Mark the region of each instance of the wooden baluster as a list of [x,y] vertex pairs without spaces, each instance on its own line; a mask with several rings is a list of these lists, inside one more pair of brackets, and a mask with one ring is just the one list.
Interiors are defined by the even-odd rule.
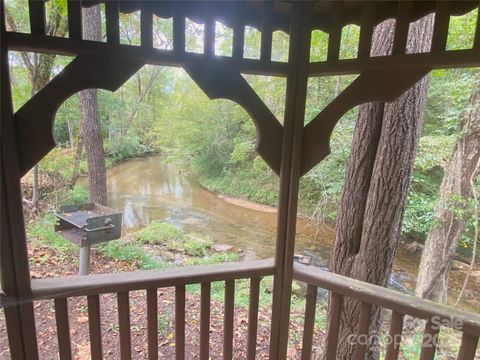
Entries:
[[370,57],[372,40],[376,14],[376,6],[374,2],[367,1],[364,5],[362,12],[361,26],[359,42],[358,55],[359,58],[363,58]]
[[403,327],[404,315],[400,313],[393,311],[390,326],[389,335],[390,341],[387,347],[386,355],[385,360],[397,360],[399,353],[401,336],[403,331]]
[[419,360],[433,360],[435,355],[436,349],[436,344],[438,340],[439,327],[431,322],[431,320],[428,320],[425,326],[423,337],[422,349]]
[[478,336],[472,335],[464,332],[462,336],[462,340],[460,349],[458,355],[457,359],[460,360],[472,360],[475,358],[477,346],[478,346],[479,338]]
[[263,20],[261,36],[261,50],[260,59],[263,61],[271,61],[272,45],[272,20],[274,1],[265,1],[263,9]]
[[225,297],[224,320],[224,333],[223,356],[224,360],[232,359],[233,353],[233,334],[234,312],[234,304],[235,280],[227,280],[225,283]]
[[248,322],[247,347],[247,360],[255,360],[256,346],[257,333],[258,319],[259,295],[259,290],[260,278],[252,278],[250,281],[249,309]]
[[317,293],[317,287],[309,284],[307,288],[306,301],[304,323],[303,337],[302,344],[302,349],[301,360],[307,360],[311,359],[312,346],[313,340],[314,325],[316,309]]
[[54,300],[55,310],[56,324],[58,341],[59,351],[59,355],[61,360],[68,360],[72,359],[71,350],[70,333],[69,326],[68,313],[67,298],[59,298]]
[[158,360],[158,319],[157,314],[158,310],[157,289],[155,288],[153,289],[147,289],[147,322],[148,344],[148,360]]
[[201,300],[200,323],[200,360],[209,360],[209,346],[210,324],[210,297],[211,283],[201,283]]
[[368,337],[369,332],[370,320],[372,306],[371,304],[362,302],[361,305],[359,317],[359,322],[357,326],[356,343],[354,352],[353,357],[354,360],[362,360],[365,358],[365,354],[367,349],[366,342],[364,338]]
[[432,42],[431,49],[433,51],[444,51],[446,47],[449,26],[450,16],[450,3],[447,1],[438,0],[436,8],[435,17]]
[[67,7],[68,5],[68,24],[69,38],[74,39],[82,39],[82,4],[81,0],[68,0]]
[[330,314],[329,322],[328,327],[328,331],[326,345],[326,360],[336,360],[336,355],[338,342],[339,330],[343,305],[343,296],[339,294],[335,293],[331,293]]
[[119,322],[120,344],[120,352],[122,360],[131,360],[131,342],[130,325],[129,292],[117,292],[118,316]]
[[204,54],[209,57],[214,56],[215,52],[215,19],[213,16],[213,7],[209,3],[205,3],[205,19],[204,50]]
[[342,29],[341,22],[342,24],[343,1],[333,1],[331,7],[332,5],[331,23],[330,21],[329,36],[328,46],[327,61],[334,61],[339,59],[341,42],[341,37]]
[[480,49],[480,7],[477,9],[478,13],[476,27],[474,41],[473,48],[476,49]]
[[103,356],[102,355],[101,323],[100,306],[99,299],[99,295],[88,295],[87,298],[88,312],[89,326],[90,342],[91,356],[92,360],[101,360]]
[[242,2],[238,1],[235,4],[235,15],[233,29],[233,38],[232,53],[232,57],[238,59],[242,59],[244,50],[244,42],[245,28],[242,21],[242,11],[243,9]]
[[106,26],[107,42],[113,44],[119,44],[120,40],[119,23],[119,12],[118,1],[111,0],[105,3],[106,21]]
[[399,1],[397,11],[395,30],[394,40],[392,54],[405,54],[409,30],[410,20],[411,16],[411,12],[413,5],[413,0],[405,0],[403,1]]
[[32,34],[45,35],[46,33],[46,25],[45,4],[45,0],[29,0],[29,6],[30,28]]
[[141,11],[141,46],[145,48],[153,48],[153,13],[152,4],[149,2],[144,2]]
[[173,10],[173,44],[174,44],[173,48],[175,52],[180,53],[185,53],[185,18],[183,12],[181,8],[181,4],[177,4]]
[[185,360],[185,285],[180,285],[175,287],[175,336],[176,350],[175,352],[176,360]]

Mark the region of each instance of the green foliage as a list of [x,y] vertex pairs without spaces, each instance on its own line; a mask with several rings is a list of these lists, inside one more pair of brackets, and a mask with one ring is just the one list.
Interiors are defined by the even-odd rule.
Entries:
[[168,248],[173,250],[176,249],[182,244],[184,235],[179,229],[172,225],[167,223],[159,222],[151,222],[148,226],[141,230],[132,234],[133,238],[138,242],[142,244],[155,244],[166,245]]
[[47,212],[33,223],[27,226],[27,239],[34,242],[38,244],[51,246],[55,248],[60,252],[75,250],[77,248],[71,242],[66,239],[60,234],[54,231],[54,227],[57,221],[57,219],[53,213]]
[[206,255],[206,251],[212,247],[214,243],[208,236],[201,236],[203,235],[192,233],[194,234],[188,234],[185,236],[184,249],[187,254],[194,257],[203,257]]
[[219,264],[238,261],[240,260],[239,254],[232,252],[227,252],[225,253],[214,253],[208,256],[200,258],[196,257],[192,258],[186,260],[185,265],[204,265]]
[[114,259],[126,261],[137,264],[139,268],[145,270],[166,268],[170,265],[161,262],[149,254],[145,252],[143,248],[133,243],[129,240],[123,237],[122,239],[116,240],[101,244],[98,246],[98,250],[102,253]]

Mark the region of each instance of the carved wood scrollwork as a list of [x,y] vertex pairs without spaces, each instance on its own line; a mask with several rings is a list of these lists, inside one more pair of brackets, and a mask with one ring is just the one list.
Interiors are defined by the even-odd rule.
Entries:
[[233,67],[219,66],[213,62],[208,65],[193,66],[189,65],[184,68],[190,76],[196,83],[207,95],[211,99],[222,98],[232,100],[244,108],[254,121],[257,130],[256,151],[277,174],[280,172],[281,148],[283,128],[276,118],[242,76],[238,70]]
[[15,121],[19,158],[20,171],[22,176],[47,154],[56,145],[53,133],[53,124],[55,115],[60,105],[71,96],[79,91],[91,88],[98,88],[113,91],[117,89],[144,65],[143,61],[103,56],[82,55],[77,57],[60,73],[16,112]]
[[423,77],[430,72],[430,68],[408,68],[403,69],[392,69],[365,71],[351,84],[313,119],[304,129],[304,133],[302,161],[302,176],[327,156],[330,152],[330,137],[335,126],[341,117],[348,111],[358,105],[372,101],[387,102],[393,101],[401,95]]

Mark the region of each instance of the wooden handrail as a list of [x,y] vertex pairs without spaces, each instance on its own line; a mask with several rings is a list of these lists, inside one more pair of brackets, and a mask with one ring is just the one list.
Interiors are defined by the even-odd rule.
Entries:
[[272,259],[267,259],[217,265],[203,265],[161,270],[148,270],[131,272],[82,276],[74,276],[46,279],[32,279],[32,300],[43,299],[51,299],[63,297],[70,297],[139,290],[168,287],[183,285],[213,282],[273,275],[274,267]]
[[340,275],[309,266],[298,264],[294,264],[294,279],[312,285],[329,290],[337,294],[350,297],[370,304],[390,309],[403,314],[407,314],[422,319],[431,319],[438,316],[439,321],[446,326],[453,325],[452,319],[461,322],[463,331],[475,336],[480,336],[480,315],[459,310],[450,306],[440,304],[424,299],[418,298],[414,296],[400,293],[390,289],[367,283]]

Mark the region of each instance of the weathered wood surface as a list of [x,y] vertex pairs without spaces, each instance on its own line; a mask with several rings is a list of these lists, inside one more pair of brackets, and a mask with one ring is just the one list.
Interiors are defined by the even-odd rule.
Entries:
[[121,273],[91,275],[87,277],[81,276],[74,276],[46,279],[32,279],[32,294],[34,299],[81,296],[156,288],[171,287],[181,285],[237,279],[268,276],[273,274],[273,261],[269,259],[217,265],[207,265],[161,270],[150,270]]
[[476,336],[480,336],[480,315],[462,311],[450,306],[436,303],[410,295],[400,293],[390,289],[370,284],[319,269],[299,264],[294,264],[294,279],[322,288],[330,290],[342,295],[352,297],[359,300],[388,309],[392,309],[401,314],[407,314],[420,319],[430,319],[435,316],[440,320],[447,320],[453,325],[452,319],[459,321],[463,324],[462,330]]

